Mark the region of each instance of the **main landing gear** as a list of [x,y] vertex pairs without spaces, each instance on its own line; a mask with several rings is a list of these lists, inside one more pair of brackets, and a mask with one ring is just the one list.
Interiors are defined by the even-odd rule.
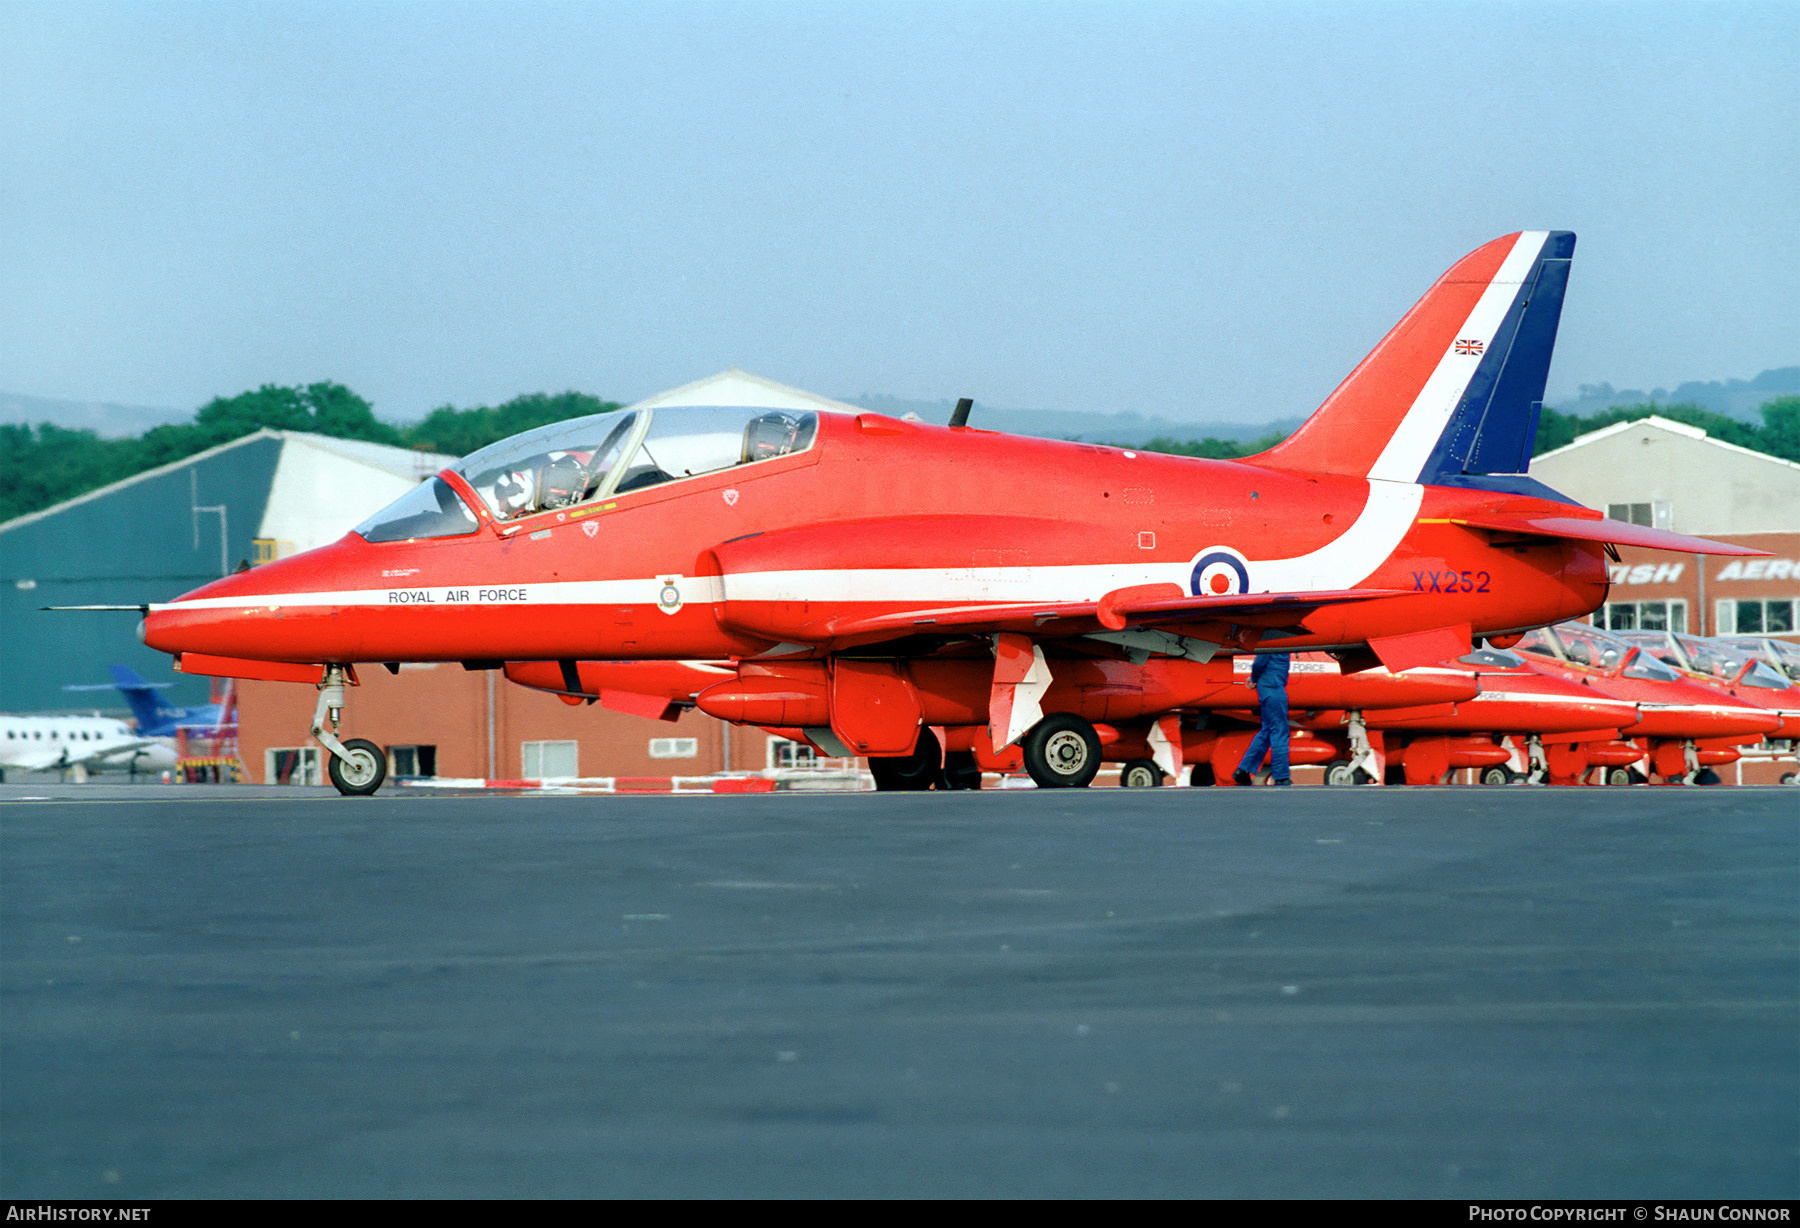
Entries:
[[1092,725],[1082,718],[1067,714],[1054,714],[1039,721],[1021,741],[1025,768],[1039,788],[1082,788],[1089,784],[1099,769],[1101,761],[1100,741]]
[[928,791],[937,783],[940,775],[941,745],[932,730],[927,727],[921,729],[912,755],[868,758],[877,791]]
[[[1082,788],[1088,786],[1101,766],[1101,742],[1092,725],[1081,717],[1057,713],[1042,719],[1020,740],[1025,768],[1039,788]],[[933,789],[979,789],[982,771],[971,751],[945,752],[929,727],[921,729],[912,755],[869,758],[869,765],[878,791],[923,791]],[[1160,783],[1162,773],[1151,764],[1158,778],[1150,783]]]
[[1126,788],[1148,788],[1161,786],[1164,778],[1163,770],[1153,761],[1148,759],[1135,759],[1126,763],[1120,771],[1119,782],[1120,786]]
[[907,756],[871,757],[868,762],[878,791],[980,790],[982,774],[973,752],[967,750],[943,752],[939,740],[929,727],[922,727],[913,753]]
[[345,701],[346,678],[343,665],[326,665],[318,687],[319,695],[311,728],[312,735],[330,754],[328,773],[333,784],[342,794],[354,796],[373,794],[384,781],[387,771],[386,755],[380,746],[366,739],[356,738],[340,741],[336,735]]

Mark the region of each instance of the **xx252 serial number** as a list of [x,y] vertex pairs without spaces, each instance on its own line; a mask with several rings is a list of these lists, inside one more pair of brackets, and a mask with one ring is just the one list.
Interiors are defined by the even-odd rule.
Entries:
[[1461,571],[1427,572],[1413,571],[1415,591],[1438,593],[1486,593],[1490,591],[1491,575],[1485,571]]

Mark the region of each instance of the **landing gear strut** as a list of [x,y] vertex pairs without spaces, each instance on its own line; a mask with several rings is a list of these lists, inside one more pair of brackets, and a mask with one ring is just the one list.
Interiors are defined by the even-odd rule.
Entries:
[[387,770],[386,755],[378,745],[365,739],[355,738],[340,742],[337,734],[345,701],[346,680],[343,665],[325,665],[324,674],[318,686],[319,695],[311,728],[312,735],[330,754],[328,773],[334,785],[343,795],[372,795],[385,780]]
[[1351,784],[1375,783],[1382,779],[1381,765],[1368,737],[1365,718],[1361,710],[1353,710],[1348,713],[1348,741],[1352,753],[1348,764]]

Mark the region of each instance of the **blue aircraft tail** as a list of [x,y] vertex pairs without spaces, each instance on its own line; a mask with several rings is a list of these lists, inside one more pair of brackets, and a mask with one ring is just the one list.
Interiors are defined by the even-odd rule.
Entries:
[[171,725],[180,717],[158,711],[155,695],[156,687],[146,681],[128,666],[114,664],[109,669],[117,688],[125,698],[136,719],[139,733],[145,736],[158,736],[165,725]]
[[1576,237],[1565,231],[1523,231],[1490,242],[1454,265],[1296,432],[1251,462],[1287,469],[1351,475],[1391,481],[1533,492],[1559,498],[1524,476],[1529,466]]
[[1421,481],[1458,485],[1477,475],[1523,474],[1529,468],[1575,244],[1573,233],[1552,231],[1502,321],[1421,474]]

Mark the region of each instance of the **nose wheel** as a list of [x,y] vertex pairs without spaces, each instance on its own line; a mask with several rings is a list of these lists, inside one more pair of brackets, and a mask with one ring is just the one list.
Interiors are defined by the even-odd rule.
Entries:
[[386,757],[380,746],[366,739],[354,738],[341,743],[346,753],[341,757],[334,753],[328,763],[328,774],[335,787],[343,794],[352,796],[373,794],[384,781],[387,770]]
[[337,736],[345,700],[346,678],[343,665],[327,665],[318,687],[319,695],[311,728],[312,735],[329,754],[328,775],[339,792],[348,796],[365,796],[374,793],[384,781],[387,770],[386,755],[380,746],[366,739],[354,738],[341,742]]

